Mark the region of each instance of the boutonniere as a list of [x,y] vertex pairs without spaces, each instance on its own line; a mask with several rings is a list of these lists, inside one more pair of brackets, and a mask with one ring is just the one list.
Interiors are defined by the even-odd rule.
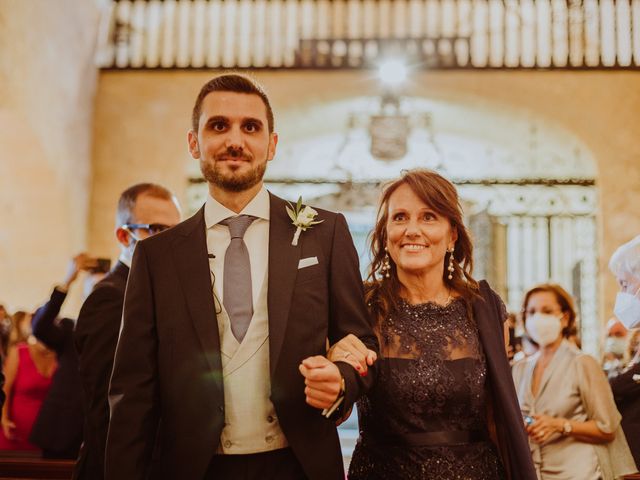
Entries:
[[315,225],[323,222],[325,220],[314,220],[318,213],[318,212],[311,207],[302,205],[302,197],[299,198],[296,205],[294,206],[290,204],[285,208],[292,221],[292,223],[296,228],[291,245],[297,246],[299,237],[302,231],[305,231]]

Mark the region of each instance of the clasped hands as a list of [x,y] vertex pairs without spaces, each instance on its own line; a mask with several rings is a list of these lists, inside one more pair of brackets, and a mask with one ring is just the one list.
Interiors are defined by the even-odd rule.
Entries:
[[542,444],[548,441],[556,434],[562,434],[565,419],[554,417],[542,414],[540,415],[533,415],[534,421],[532,424],[525,427],[529,436],[535,443]]
[[376,353],[368,349],[355,335],[349,334],[331,347],[327,353],[327,357],[319,355],[305,358],[299,366],[299,370],[305,379],[305,392],[307,404],[317,409],[328,409],[335,403],[339,396],[341,388],[342,376],[335,362],[344,362],[349,364],[364,377],[367,373],[368,369],[377,359]]

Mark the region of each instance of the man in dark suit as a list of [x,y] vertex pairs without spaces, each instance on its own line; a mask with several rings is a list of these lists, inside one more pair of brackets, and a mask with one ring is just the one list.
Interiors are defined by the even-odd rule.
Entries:
[[[372,375],[362,377],[346,362],[331,363],[324,357],[327,346],[352,332],[375,352],[377,343],[366,314],[356,252],[343,215],[296,205],[287,212],[288,203],[265,190],[262,181],[267,162],[274,158],[278,135],[273,130],[273,116],[266,93],[252,80],[240,75],[221,75],[208,82],[199,93],[193,112],[188,146],[209,185],[209,195],[202,209],[175,228],[139,244],[134,256],[110,389],[111,418],[106,453],[106,478],[110,480],[151,478],[191,480],[214,479],[342,480],[344,476],[339,440],[331,410],[346,411],[368,387]],[[153,471],[150,463],[154,445],[158,448]]]
[[170,191],[159,185],[148,183],[140,183],[129,188],[120,195],[116,217],[116,234],[121,250],[119,260],[111,271],[95,287],[82,306],[75,330],[75,343],[79,360],[79,369],[82,383],[85,421],[82,447],[73,474],[75,480],[101,480],[104,476],[104,453],[109,419],[108,388],[121,321],[125,290],[133,251],[138,241],[175,225],[180,221],[180,211],[177,201]]
[[633,365],[616,377],[610,380],[610,383],[616,404],[622,417],[621,424],[635,462],[638,467],[640,464],[640,349],[635,356]]
[[[76,459],[83,436],[83,420],[82,389],[78,369],[78,359],[73,341],[75,320],[68,318],[58,318],[69,289],[81,271],[91,272],[96,266],[96,259],[90,257],[84,252],[71,259],[64,281],[54,287],[50,299],[35,312],[32,321],[32,334],[50,349],[56,352],[58,367],[52,379],[51,387],[39,411],[30,434],[30,441],[42,449],[44,458]],[[96,274],[89,278],[93,283],[98,279]]]

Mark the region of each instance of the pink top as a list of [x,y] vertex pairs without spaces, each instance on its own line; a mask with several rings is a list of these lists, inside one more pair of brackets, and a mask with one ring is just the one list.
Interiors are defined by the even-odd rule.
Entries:
[[38,371],[29,351],[29,346],[25,343],[17,345],[18,355],[18,367],[16,377],[12,387],[9,408],[9,419],[17,426],[13,431],[14,438],[10,440],[5,437],[4,431],[0,428],[0,450],[31,451],[39,449],[28,440],[34,422],[51,385],[52,377],[45,377]]

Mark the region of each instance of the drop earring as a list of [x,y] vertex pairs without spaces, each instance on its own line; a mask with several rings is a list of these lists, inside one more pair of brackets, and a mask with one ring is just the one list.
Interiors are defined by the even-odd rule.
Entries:
[[448,266],[447,271],[448,269],[448,279],[451,280],[453,279],[453,274],[455,269],[454,266],[454,248],[452,247],[449,251],[448,249],[449,254],[450,254]]
[[385,256],[382,263],[381,269],[382,273],[385,278],[390,278],[389,271],[391,268],[388,252],[387,248],[385,246]]

